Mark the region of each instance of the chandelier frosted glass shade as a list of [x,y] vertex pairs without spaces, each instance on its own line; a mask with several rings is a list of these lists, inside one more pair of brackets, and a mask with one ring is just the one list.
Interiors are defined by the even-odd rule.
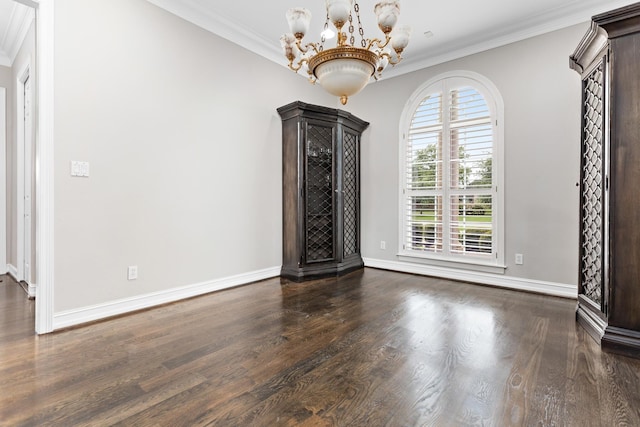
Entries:
[[378,25],[383,33],[387,34],[392,30],[396,23],[398,19],[400,11],[398,1],[381,1],[375,5],[374,10],[375,15],[376,13]]
[[408,44],[411,32],[411,28],[407,26],[402,26],[393,30],[391,34],[391,44],[393,48],[396,52],[402,52]]
[[348,20],[353,6],[352,1],[348,0],[326,0],[327,15],[329,19],[334,25],[339,30]]
[[343,46],[323,51],[311,58],[309,62],[309,69],[323,88],[328,92],[339,97],[343,105],[347,103],[348,97],[360,92],[368,83],[371,77],[375,72],[378,59],[374,53],[367,50],[355,48],[347,46]]
[[287,10],[286,17],[292,34],[296,37],[302,38],[308,31],[310,25],[311,17],[312,17],[310,11],[304,8],[298,8],[294,8]]
[[[309,31],[311,14],[306,8],[294,8],[287,11],[286,16],[291,32],[282,36],[280,40],[289,68],[296,72],[305,68],[312,83],[318,82],[327,92],[339,97],[343,105],[347,103],[348,97],[358,93],[367,85],[371,78],[378,79],[388,64],[395,65],[402,60],[401,54],[408,44],[410,32],[409,27],[399,27],[394,29],[399,16],[400,5],[398,0],[384,0],[376,4],[374,9],[377,19],[378,26],[384,35],[384,39],[365,39],[360,19],[358,3],[352,0],[326,0],[327,18],[324,28],[323,34],[327,33],[329,20],[337,30],[337,45],[333,48],[324,48],[325,36],[322,36],[320,43],[308,43],[303,45],[302,40]],[[360,46],[355,45],[356,34],[360,36]],[[348,22],[348,34],[342,31],[343,26]],[[356,21],[359,27],[357,33],[354,28]]]

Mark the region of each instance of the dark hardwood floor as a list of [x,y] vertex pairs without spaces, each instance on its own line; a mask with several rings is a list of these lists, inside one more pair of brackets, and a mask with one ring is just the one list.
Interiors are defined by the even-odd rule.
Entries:
[[371,269],[341,278],[287,284],[273,279],[41,337],[33,334],[33,303],[7,275],[0,284],[0,426],[295,426],[640,426],[640,361],[603,352],[575,321],[576,301]]

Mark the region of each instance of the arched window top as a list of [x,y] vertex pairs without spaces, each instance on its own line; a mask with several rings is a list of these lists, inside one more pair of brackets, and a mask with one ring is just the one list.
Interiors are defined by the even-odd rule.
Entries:
[[478,73],[465,70],[459,70],[444,73],[436,76],[430,79],[417,88],[409,98],[404,108],[401,120],[401,127],[406,127],[412,119],[414,114],[421,105],[432,105],[440,99],[442,90],[442,85],[454,86],[460,89],[465,88],[474,91],[485,99],[488,107],[492,115],[495,115],[497,119],[502,119],[504,112],[504,105],[502,97],[496,86],[489,79]]

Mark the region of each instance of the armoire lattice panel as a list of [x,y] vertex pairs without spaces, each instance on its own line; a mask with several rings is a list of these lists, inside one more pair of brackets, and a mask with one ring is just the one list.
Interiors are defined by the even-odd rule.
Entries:
[[603,102],[604,88],[604,64],[601,63],[584,82],[583,129],[581,161],[582,173],[582,192],[581,196],[582,214],[582,234],[581,238],[582,250],[581,269],[583,294],[600,306],[602,301],[603,268],[602,264],[604,231],[604,136],[604,106]]
[[319,261],[333,258],[334,247],[333,242],[333,166],[332,127],[309,125],[307,129],[307,176],[306,185],[307,207],[307,243],[306,254],[307,261]]
[[358,252],[358,211],[357,162],[358,155],[357,148],[357,137],[350,133],[345,133],[343,141],[344,147],[343,172],[343,192],[344,214],[344,255],[345,257]]

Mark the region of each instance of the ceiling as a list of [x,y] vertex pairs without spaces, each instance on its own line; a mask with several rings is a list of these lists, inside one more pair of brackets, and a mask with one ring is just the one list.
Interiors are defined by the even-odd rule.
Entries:
[[[579,23],[588,21],[595,14],[633,3],[628,0],[457,0],[442,1],[402,0],[399,23],[413,27],[413,34],[401,64],[385,72],[385,78],[398,75]],[[277,0],[252,2],[250,14],[247,10],[247,2],[235,1],[190,0],[147,0],[195,24],[284,66],[286,62],[281,52],[279,37],[289,30],[284,14],[290,7],[301,6],[311,10],[313,17],[308,41],[319,41],[311,34],[319,34],[325,22],[325,0]],[[0,65],[10,66],[26,33],[32,10],[13,0],[0,0]],[[373,7],[377,0],[359,0],[361,17],[366,37],[380,37],[373,12]]]
[[[398,75],[572,25],[589,21],[593,15],[633,3],[628,0],[453,0],[444,1],[402,0],[399,24],[412,26],[413,34],[402,63],[390,70],[385,71],[385,77]],[[239,1],[187,0],[147,0],[177,15],[279,64],[286,65],[279,43],[280,36],[289,30],[284,16],[287,9],[298,6],[309,8],[313,17],[307,41],[318,41],[326,17],[325,0],[276,0],[251,2],[250,11],[247,2]],[[383,35],[375,23],[373,8],[377,0],[359,0],[360,13],[366,37],[371,38]],[[425,36],[430,31],[431,37]]]
[[29,7],[12,0],[0,0],[0,66],[11,66],[28,30],[34,15],[33,9]]

